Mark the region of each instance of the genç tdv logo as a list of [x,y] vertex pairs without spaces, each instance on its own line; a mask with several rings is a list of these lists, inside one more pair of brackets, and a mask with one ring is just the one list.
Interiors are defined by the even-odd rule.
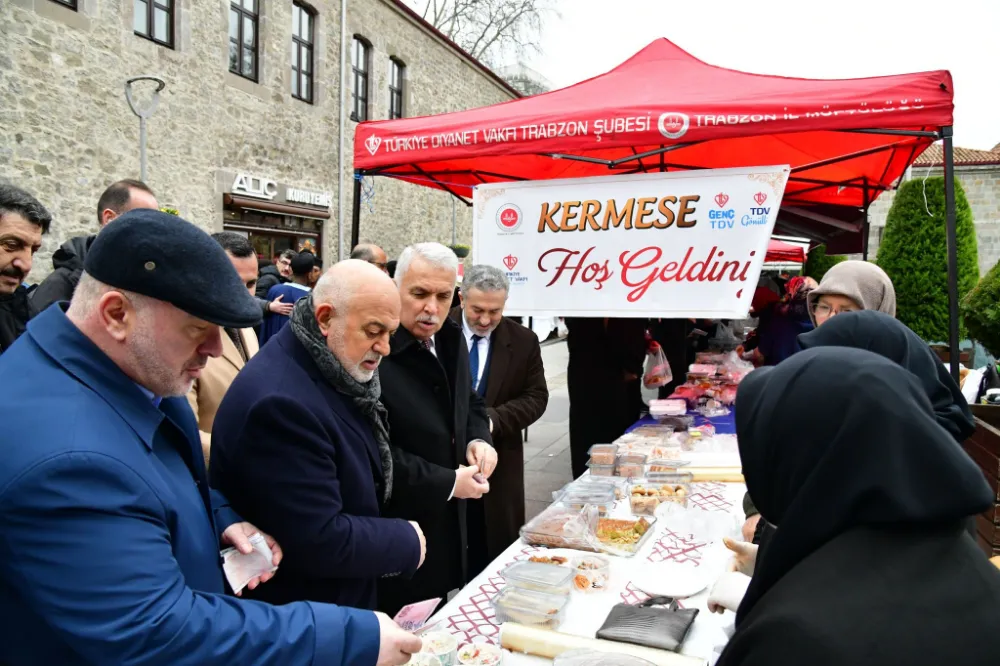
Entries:
[[520,208],[514,204],[509,203],[501,206],[497,211],[496,220],[498,228],[505,233],[511,233],[516,231],[521,225],[523,218]]
[[731,208],[727,209],[725,207],[729,200],[729,196],[721,192],[714,197],[714,201],[720,210],[713,209],[709,210],[709,220],[712,229],[722,230],[733,229],[735,221],[735,210]]

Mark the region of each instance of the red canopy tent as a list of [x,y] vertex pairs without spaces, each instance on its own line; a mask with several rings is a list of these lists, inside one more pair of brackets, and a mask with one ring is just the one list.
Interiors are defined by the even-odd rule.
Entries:
[[957,359],[957,280],[954,232],[952,129],[953,96],[951,75],[942,71],[848,80],[799,79],[746,73],[705,64],[667,40],[658,39],[613,70],[570,87],[483,108],[432,116],[360,123],[355,134],[354,162],[356,173],[351,244],[359,240],[361,176],[384,175],[448,191],[469,204],[473,187],[482,183],[712,168],[789,164],[792,168],[775,231],[826,243],[830,254],[867,252],[867,208],[880,192],[891,189],[915,158],[937,139],[944,139],[953,356]]
[[805,259],[805,253],[803,247],[770,238],[764,262],[773,262],[804,263]]

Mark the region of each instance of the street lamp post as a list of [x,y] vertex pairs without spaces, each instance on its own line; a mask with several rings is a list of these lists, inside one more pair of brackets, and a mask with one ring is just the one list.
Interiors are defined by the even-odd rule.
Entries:
[[[165,87],[165,82],[159,77],[144,75],[128,79],[125,83],[125,93],[126,99],[132,111],[140,119],[140,166],[141,180],[146,183],[147,177],[147,121],[155,111],[160,101],[160,93]],[[148,106],[141,108],[137,106],[133,93],[133,84],[140,81],[149,81],[156,84]]]

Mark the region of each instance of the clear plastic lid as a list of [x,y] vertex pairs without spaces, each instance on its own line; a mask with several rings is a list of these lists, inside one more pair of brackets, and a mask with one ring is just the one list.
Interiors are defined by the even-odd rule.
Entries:
[[558,498],[559,501],[577,503],[582,502],[599,505],[615,501],[615,486],[608,483],[594,483],[592,484],[581,484],[579,485],[571,484],[564,488],[561,492]]
[[592,456],[595,451],[601,452],[610,451],[616,452],[619,445],[612,443],[609,444],[596,444],[592,445],[588,451],[588,454]]
[[546,564],[526,561],[512,563],[500,573],[506,580],[511,585],[525,589],[556,593],[568,592],[571,586],[574,573],[572,569],[554,564]]
[[629,453],[625,454],[620,454],[617,459],[618,466],[625,465],[644,465],[647,461],[647,455],[642,453]]
[[[569,598],[564,596],[507,586],[493,599],[493,605],[509,614],[515,614],[540,620],[544,620],[560,615],[569,602]],[[573,576],[572,570],[566,569]]]

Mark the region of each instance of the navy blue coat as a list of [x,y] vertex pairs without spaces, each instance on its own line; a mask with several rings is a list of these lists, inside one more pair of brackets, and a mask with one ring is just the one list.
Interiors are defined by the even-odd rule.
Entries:
[[[276,284],[269,289],[265,300],[269,302],[281,296],[283,297],[282,303],[293,304],[310,293],[309,289],[294,283]],[[266,342],[276,335],[289,323],[291,317],[268,312],[263,319],[258,337],[260,347],[264,346]]]
[[163,399],[159,408],[95,345],[71,323],[57,303],[30,322],[26,333],[0,359],[0,384],[6,392],[0,406],[0,610],[4,625],[0,662],[14,666],[25,664],[207,665],[376,664],[380,631],[373,613],[308,603],[276,607],[226,596],[219,554],[221,530],[239,519],[219,493],[209,492],[195,419],[185,397]]
[[288,325],[246,365],[226,393],[213,425],[210,473],[212,486],[224,492],[238,512],[259,528],[273,535],[284,548],[284,562],[273,580],[246,595],[276,604],[300,600],[326,601],[354,607],[375,609],[377,578],[413,574],[419,561],[419,541],[408,521],[380,517],[380,500],[383,496],[383,477],[377,445],[368,422],[346,397],[332,387]]

